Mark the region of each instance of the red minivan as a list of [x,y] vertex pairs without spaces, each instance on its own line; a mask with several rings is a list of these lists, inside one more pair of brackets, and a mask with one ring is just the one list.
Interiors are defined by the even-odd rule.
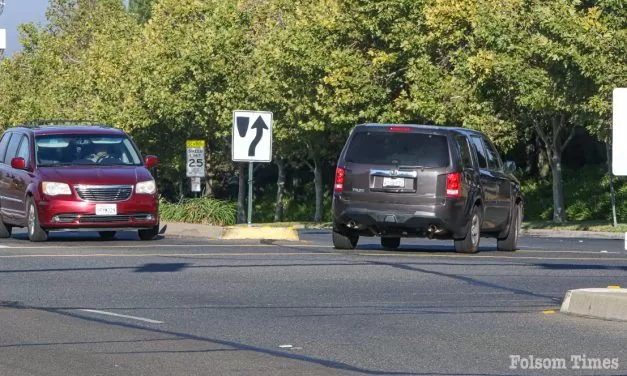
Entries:
[[20,126],[7,129],[0,140],[0,238],[9,238],[13,227],[27,227],[29,240],[38,242],[47,240],[49,231],[98,231],[102,239],[112,239],[119,230],[137,230],[141,240],[155,239],[159,231],[158,193],[155,181],[149,170],[157,165],[157,157],[148,155],[144,160],[131,138],[122,130],[104,125],[67,125],[62,122],[50,122],[46,124]]

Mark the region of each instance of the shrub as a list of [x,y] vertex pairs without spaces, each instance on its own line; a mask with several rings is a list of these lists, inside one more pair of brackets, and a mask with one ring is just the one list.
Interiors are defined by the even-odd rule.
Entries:
[[[589,166],[578,170],[565,170],[563,175],[564,183],[564,199],[567,220],[575,220],[579,221],[590,220],[599,220],[610,221],[612,214],[608,171],[601,166]],[[522,187],[525,203],[525,220],[552,220],[553,209],[552,184],[550,180],[538,180],[531,177],[521,179]],[[624,179],[616,178],[614,182],[617,215],[618,221],[627,221],[627,200],[623,199],[627,196],[627,185]]]
[[163,221],[209,224],[216,225],[231,225],[236,223],[236,204],[232,202],[221,201],[208,198],[190,198],[184,199],[177,203],[171,203],[160,197],[160,214]]

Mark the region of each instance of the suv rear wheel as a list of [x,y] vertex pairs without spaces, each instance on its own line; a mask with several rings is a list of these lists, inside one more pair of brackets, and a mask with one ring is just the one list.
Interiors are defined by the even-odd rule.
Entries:
[[332,238],[333,242],[334,249],[354,249],[358,243],[359,235],[349,233],[347,234],[341,233],[334,229]]
[[454,240],[455,251],[459,253],[475,253],[478,251],[480,238],[481,216],[477,206],[474,206],[471,212],[470,222],[468,226],[466,237],[463,239],[458,240]]
[[28,225],[28,236],[30,241],[35,242],[42,242],[46,241],[48,237],[48,233],[40,227],[36,207],[34,202],[32,198],[28,202],[28,213],[27,217]]
[[399,247],[400,245],[400,241],[401,241],[400,237],[382,237],[381,240],[381,244],[384,248],[389,249],[395,249]]
[[2,220],[2,218],[0,218],[0,238],[7,238],[11,237],[12,230],[12,226],[4,223]]

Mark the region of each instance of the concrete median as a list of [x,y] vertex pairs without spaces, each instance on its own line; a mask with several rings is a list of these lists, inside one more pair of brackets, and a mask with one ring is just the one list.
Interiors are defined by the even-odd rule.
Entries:
[[165,236],[179,237],[183,238],[188,237],[192,238],[196,237],[208,239],[239,240],[251,239],[264,240],[276,240],[299,241],[299,236],[295,226],[272,226],[254,225],[250,226],[244,225],[239,225],[227,227],[199,224],[167,222],[162,224],[161,234]]
[[588,288],[568,291],[562,304],[560,311],[565,314],[595,318],[609,320],[627,321],[627,289],[615,288]]
[[226,228],[221,239],[228,240],[252,239],[275,240],[299,241],[299,237],[295,228],[291,227],[249,226],[235,226]]

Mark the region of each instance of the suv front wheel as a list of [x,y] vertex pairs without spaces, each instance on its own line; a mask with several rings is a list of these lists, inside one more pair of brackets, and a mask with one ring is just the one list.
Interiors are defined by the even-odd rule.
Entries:
[[459,253],[475,253],[478,251],[480,238],[481,219],[481,215],[478,207],[475,205],[471,211],[470,220],[465,238],[458,240],[454,240],[455,251]]
[[500,251],[516,251],[517,245],[521,223],[521,209],[519,204],[516,204],[513,209],[513,213],[510,217],[510,221],[508,233],[507,237],[497,240],[497,249]]
[[48,232],[42,229],[39,222],[38,218],[37,211],[35,204],[32,198],[28,202],[28,213],[27,218],[28,236],[30,241],[35,242],[43,242],[47,240],[48,236]]

